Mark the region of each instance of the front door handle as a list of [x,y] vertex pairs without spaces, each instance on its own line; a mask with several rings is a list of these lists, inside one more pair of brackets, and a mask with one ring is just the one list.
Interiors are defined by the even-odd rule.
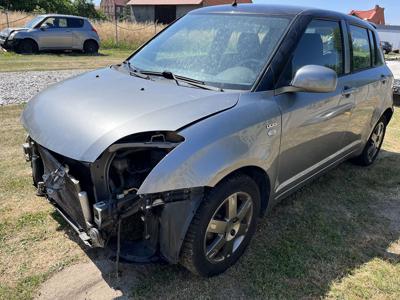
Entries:
[[348,97],[352,94],[358,92],[359,89],[358,88],[344,87],[343,92],[342,90],[342,95],[346,97]]

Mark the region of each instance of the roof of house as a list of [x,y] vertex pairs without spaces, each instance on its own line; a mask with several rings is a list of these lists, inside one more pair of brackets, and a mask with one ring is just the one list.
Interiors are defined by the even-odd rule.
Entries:
[[[131,0],[126,4],[129,5],[198,5],[203,4],[208,6],[209,5],[231,4],[234,1],[230,0]],[[252,0],[239,0],[236,2],[241,3],[252,3]]]
[[126,0],[114,0],[115,4],[115,5],[120,6],[126,6],[128,1]]
[[118,6],[126,6],[128,1],[130,0],[102,0],[100,3],[100,7],[104,5],[109,5],[110,3],[110,2],[115,5]]
[[370,21],[377,24],[384,24],[384,8],[381,7],[377,5],[372,9],[363,11],[359,10],[353,10],[348,14],[359,17],[361,19]]

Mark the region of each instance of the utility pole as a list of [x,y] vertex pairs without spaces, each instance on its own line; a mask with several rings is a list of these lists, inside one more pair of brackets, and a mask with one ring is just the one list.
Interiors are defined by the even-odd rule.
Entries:
[[114,11],[115,27],[115,42],[118,47],[118,26],[117,21],[118,23],[117,12],[117,8],[115,4],[114,5]]
[[10,7],[10,3],[11,2],[7,1],[5,9],[6,18],[7,28],[11,27],[10,26],[9,21],[9,17],[8,12]]

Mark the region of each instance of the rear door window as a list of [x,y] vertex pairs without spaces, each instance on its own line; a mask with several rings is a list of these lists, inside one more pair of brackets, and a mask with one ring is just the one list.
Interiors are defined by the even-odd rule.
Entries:
[[369,31],[369,35],[370,39],[371,47],[372,54],[373,66],[380,66],[383,64],[382,51],[380,47],[377,42],[377,39],[374,33],[370,30]]
[[371,49],[369,39],[369,34],[367,29],[358,26],[350,25],[350,31],[352,42],[352,67],[353,71],[357,71],[369,68],[371,67],[372,58],[371,53]]
[[68,27],[71,28],[79,28],[83,27],[84,23],[84,20],[83,19],[73,18],[69,18],[67,19],[68,25]]

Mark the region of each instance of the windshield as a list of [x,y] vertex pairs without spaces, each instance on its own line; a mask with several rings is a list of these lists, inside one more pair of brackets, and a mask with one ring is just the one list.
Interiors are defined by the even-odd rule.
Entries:
[[281,38],[290,21],[289,17],[283,16],[248,15],[239,14],[188,14],[163,32],[133,56],[130,60],[130,64],[135,68],[142,71],[162,72],[167,71],[172,72],[178,76],[183,76],[198,80],[210,85],[228,89],[250,89]]
[[38,23],[42,21],[44,17],[42,16],[38,16],[34,18],[25,24],[25,28],[34,28]]

